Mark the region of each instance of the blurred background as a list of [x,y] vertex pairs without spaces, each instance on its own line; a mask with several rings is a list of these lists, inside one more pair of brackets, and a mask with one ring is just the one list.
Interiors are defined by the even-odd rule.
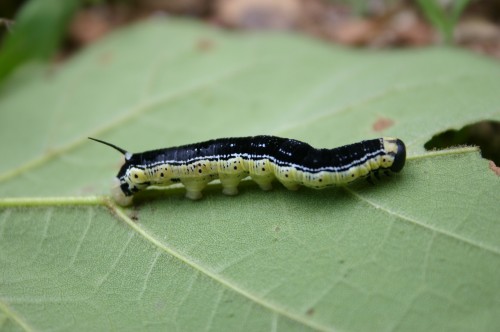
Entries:
[[41,0],[1,0],[0,5],[0,16],[2,20],[1,39],[5,38],[11,30],[15,29],[16,21],[23,18],[21,12],[30,2],[32,6],[38,3],[34,11],[44,12],[54,20],[59,15],[62,42],[57,52],[58,57],[62,58],[102,37],[113,30],[136,21],[158,15],[190,17],[210,24],[229,29],[248,30],[288,30],[312,36],[329,42],[358,47],[419,47],[446,42],[468,48],[496,59],[500,59],[500,0],[420,0],[416,1],[388,0],[187,0],[117,0],[113,1],[91,0],[69,0],[65,1]]
[[[201,21],[208,25],[230,30],[262,32],[276,30],[306,35],[323,41],[362,49],[417,48],[446,44],[470,50],[496,61],[500,60],[500,0],[420,0],[416,1],[378,0],[154,0],[117,0],[113,1],[91,0],[1,0],[0,5],[0,83],[22,64],[32,59],[41,59],[58,63],[65,61],[77,52],[115,30],[138,21],[157,16],[184,17]],[[429,149],[440,148],[452,145],[471,144],[482,146],[483,156],[500,164],[500,124],[492,121],[486,121],[457,131],[450,131],[436,137],[425,146]],[[200,47],[211,48],[209,41]]]

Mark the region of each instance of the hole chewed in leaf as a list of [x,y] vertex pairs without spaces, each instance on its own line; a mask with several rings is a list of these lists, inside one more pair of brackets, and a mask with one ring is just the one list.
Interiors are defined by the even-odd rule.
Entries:
[[434,136],[431,140],[424,144],[425,150],[439,149],[443,149],[447,148],[467,145],[480,147],[482,157],[493,161],[494,165],[500,165],[500,122],[496,121],[481,121],[464,127],[459,130],[449,130]]
[[392,125],[393,127],[394,122],[392,119],[386,118],[380,117],[382,118],[378,118],[376,122],[373,125],[373,130],[377,132],[382,131],[391,127]]

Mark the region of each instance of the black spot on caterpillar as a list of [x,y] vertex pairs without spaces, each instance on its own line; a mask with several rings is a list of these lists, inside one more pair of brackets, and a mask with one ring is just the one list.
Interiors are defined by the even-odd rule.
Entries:
[[300,185],[318,189],[334,185],[344,185],[363,177],[378,176],[379,171],[399,172],[403,168],[406,158],[406,147],[400,139],[388,137],[368,140],[331,149],[317,149],[304,142],[272,136],[256,136],[252,137],[224,138],[186,145],[137,153],[131,153],[110,143],[93,138],[89,138],[114,148],[125,156],[125,162],[116,176],[116,186],[111,190],[114,198],[120,205],[130,205],[134,193],[146,189],[149,185],[163,186],[181,182],[186,188],[186,197],[193,199],[201,199],[201,192],[208,183],[218,178],[222,185],[224,194],[231,195],[237,194],[237,187],[240,181],[249,176],[264,190],[270,190],[272,181],[276,179],[290,190],[296,190]]

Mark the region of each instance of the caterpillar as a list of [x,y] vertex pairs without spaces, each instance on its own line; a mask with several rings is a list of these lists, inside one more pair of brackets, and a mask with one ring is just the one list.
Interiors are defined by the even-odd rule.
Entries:
[[113,198],[120,205],[130,205],[134,194],[152,185],[163,186],[181,182],[186,189],[186,197],[193,200],[202,198],[202,191],[209,182],[219,178],[225,195],[234,195],[238,193],[237,187],[240,181],[249,176],[264,190],[270,190],[275,178],[288,189],[295,190],[301,185],[318,189],[334,185],[344,185],[364,177],[378,176],[380,171],[387,173],[401,171],[404,166],[406,158],[406,146],[400,139],[388,137],[368,140],[331,149],[316,149],[306,143],[297,140],[265,135],[259,136],[215,139],[198,143],[136,153],[131,153],[113,144],[94,138],[90,139],[114,148],[125,156],[125,162],[118,172],[112,191]]

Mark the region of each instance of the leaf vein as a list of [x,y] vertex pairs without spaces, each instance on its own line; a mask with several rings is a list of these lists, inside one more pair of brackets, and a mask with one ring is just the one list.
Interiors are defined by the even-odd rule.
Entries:
[[500,257],[500,252],[498,249],[487,246],[481,243],[477,243],[472,240],[450,232],[424,223],[409,217],[410,216],[405,216],[395,211],[390,210],[388,207],[381,206],[374,202],[369,200],[353,190],[347,187],[343,187],[346,191],[356,198],[378,210],[383,211],[388,214],[412,224],[419,226],[430,231],[469,245],[492,253]]
[[9,307],[7,303],[1,298],[0,299],[0,310],[4,312],[6,316],[10,318],[18,324],[23,330],[28,331],[34,331],[34,330],[19,314]]
[[122,220],[147,241],[161,249],[170,255],[176,258],[197,271],[214,280],[223,286],[250,300],[252,304],[256,304],[289,319],[308,327],[322,331],[331,331],[335,330],[330,327],[322,325],[305,317],[293,314],[275,304],[264,300],[253,294],[243,288],[216,274],[212,271],[198,264],[194,261],[184,256],[173,248],[166,245],[128,217],[123,209],[111,203],[110,207],[114,210],[116,216]]

